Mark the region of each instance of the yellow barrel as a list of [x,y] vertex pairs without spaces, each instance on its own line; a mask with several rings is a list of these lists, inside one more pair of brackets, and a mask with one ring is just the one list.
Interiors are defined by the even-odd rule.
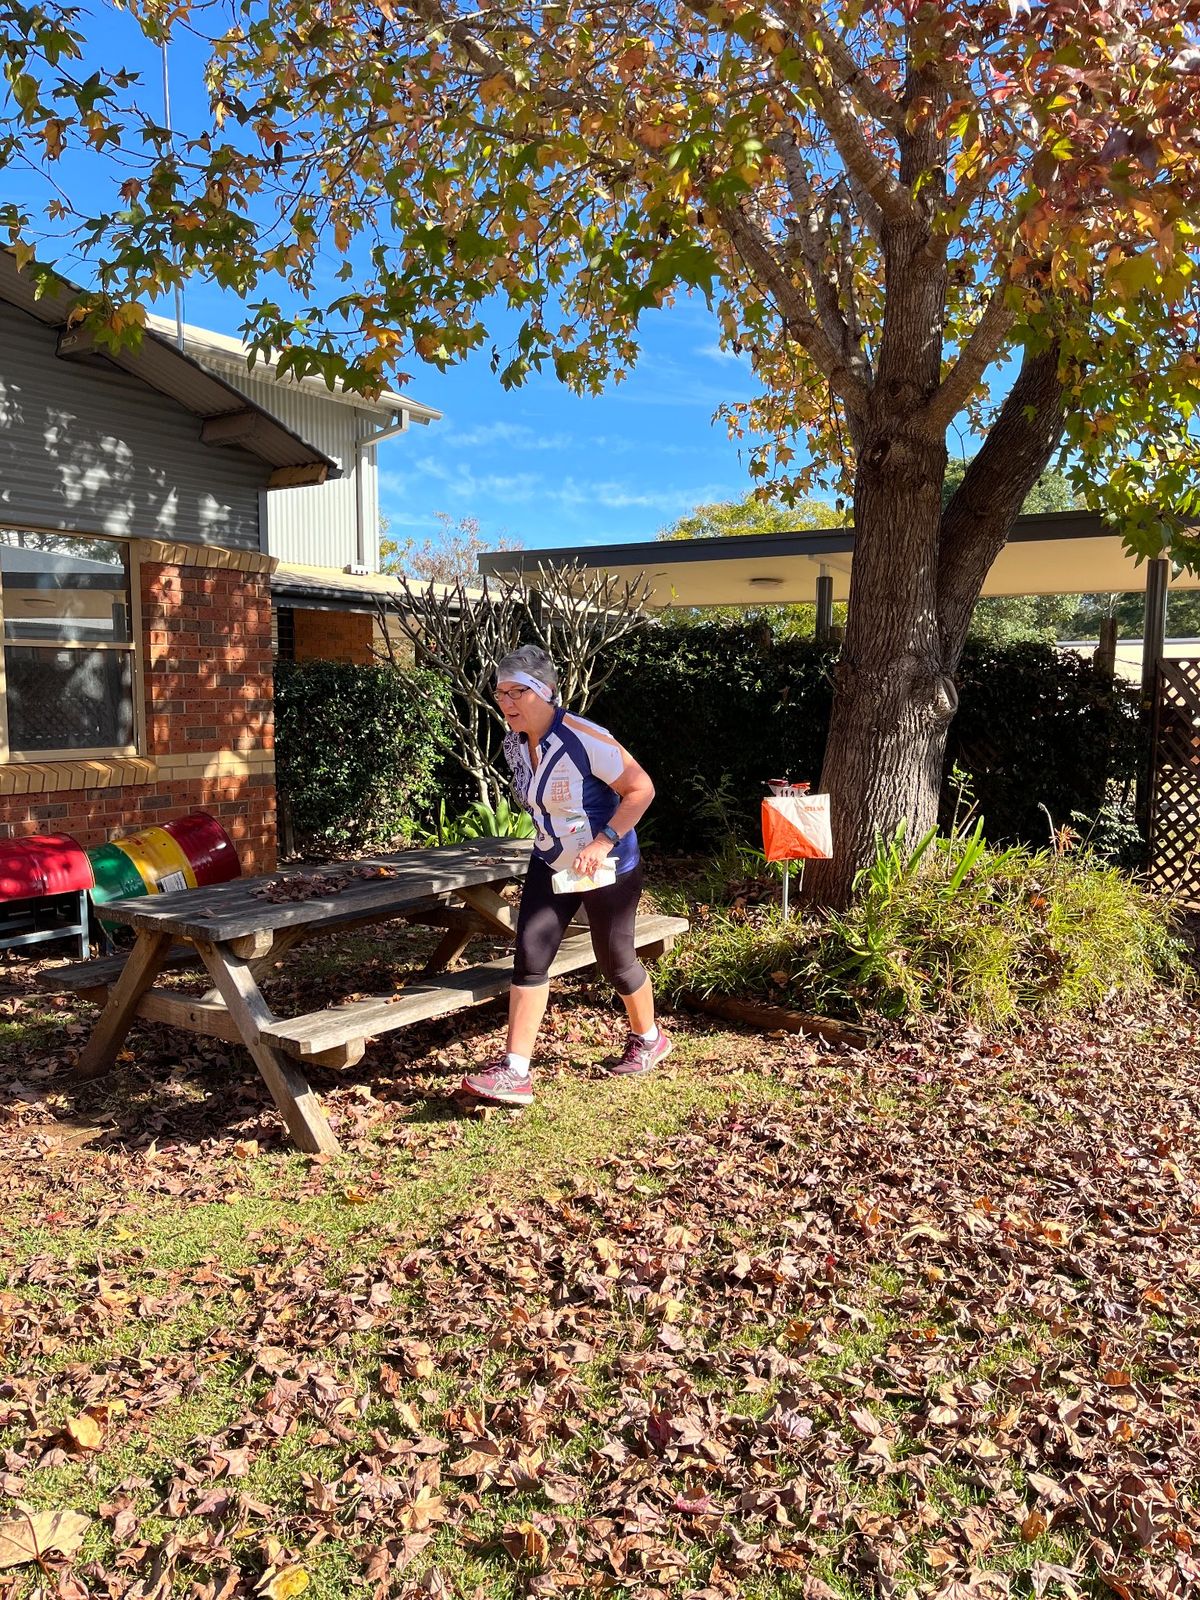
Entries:
[[151,827],[110,842],[131,860],[150,893],[170,892],[197,886],[195,873],[191,863],[178,842],[163,827]]

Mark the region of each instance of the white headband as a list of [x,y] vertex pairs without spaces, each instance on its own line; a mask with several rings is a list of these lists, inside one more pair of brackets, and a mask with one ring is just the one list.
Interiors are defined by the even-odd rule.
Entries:
[[505,682],[514,682],[531,689],[542,699],[551,704],[555,698],[555,692],[545,683],[524,672],[517,672],[505,673]]

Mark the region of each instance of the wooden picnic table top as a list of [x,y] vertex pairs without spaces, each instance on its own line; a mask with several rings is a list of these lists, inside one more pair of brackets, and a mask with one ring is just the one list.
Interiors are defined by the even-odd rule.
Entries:
[[[459,844],[367,856],[352,861],[288,866],[264,877],[232,880],[222,884],[158,896],[112,900],[100,909],[104,920],[126,924],[140,932],[161,933],[184,939],[216,943],[286,928],[334,925],[356,915],[382,919],[430,896],[525,876],[532,851],[532,840],[478,839]],[[317,873],[340,881],[337,890],[299,900],[273,900],[261,892],[265,885]],[[359,875],[380,868],[379,877]]]

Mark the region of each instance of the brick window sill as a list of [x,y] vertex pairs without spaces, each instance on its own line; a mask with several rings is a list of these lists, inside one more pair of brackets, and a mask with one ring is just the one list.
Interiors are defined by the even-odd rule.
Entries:
[[73,760],[0,762],[0,795],[28,795],[66,791],[121,787],[155,782],[158,775],[158,763],[152,759],[136,757],[102,757]]

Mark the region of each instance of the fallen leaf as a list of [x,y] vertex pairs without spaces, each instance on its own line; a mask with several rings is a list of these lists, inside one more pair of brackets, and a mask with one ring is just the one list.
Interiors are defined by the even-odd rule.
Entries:
[[51,1552],[71,1557],[79,1549],[91,1521],[88,1516],[70,1510],[25,1512],[14,1519],[0,1524],[0,1569],[32,1562]]
[[306,1591],[309,1586],[310,1578],[306,1569],[300,1565],[286,1565],[265,1579],[257,1591],[268,1600],[290,1600]]
[[500,1538],[506,1551],[514,1561],[544,1567],[549,1559],[550,1548],[548,1538],[530,1522],[524,1521],[513,1527],[506,1528]]
[[69,1420],[64,1426],[63,1431],[69,1441],[72,1448],[85,1452],[93,1452],[101,1449],[104,1441],[104,1428],[101,1418],[91,1411],[85,1411],[79,1415]]
[[1027,1543],[1033,1543],[1047,1531],[1048,1523],[1046,1518],[1039,1510],[1035,1509],[1027,1514],[1020,1524],[1021,1538]]

